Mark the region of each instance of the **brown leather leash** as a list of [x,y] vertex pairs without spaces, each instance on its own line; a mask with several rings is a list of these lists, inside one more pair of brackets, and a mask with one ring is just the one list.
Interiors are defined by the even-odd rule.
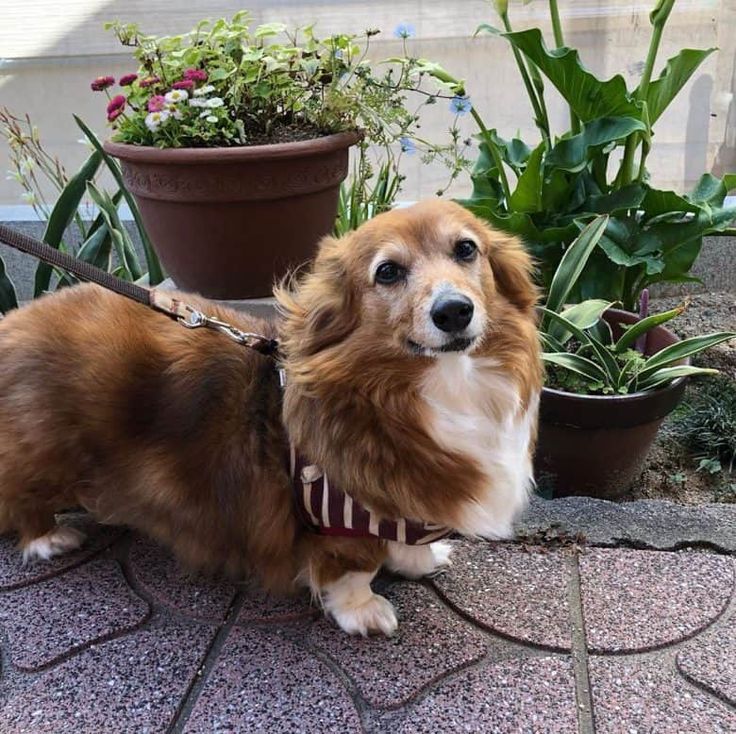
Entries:
[[192,329],[204,327],[218,331],[234,341],[257,352],[266,356],[276,357],[278,352],[278,342],[265,336],[241,330],[228,323],[206,314],[166,292],[142,286],[119,278],[89,263],[79,260],[70,254],[51,247],[45,243],[0,223],[0,241],[12,248],[32,256],[54,267],[61,269],[82,280],[93,283],[163,313],[176,320],[185,327]]

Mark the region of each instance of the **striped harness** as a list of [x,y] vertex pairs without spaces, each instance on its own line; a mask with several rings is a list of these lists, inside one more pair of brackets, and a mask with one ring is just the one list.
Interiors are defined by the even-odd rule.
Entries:
[[372,537],[414,545],[427,544],[445,537],[454,532],[448,527],[405,519],[391,519],[381,518],[329,482],[327,475],[319,466],[308,462],[291,447],[290,470],[296,510],[303,524],[311,531],[321,535],[360,538]]

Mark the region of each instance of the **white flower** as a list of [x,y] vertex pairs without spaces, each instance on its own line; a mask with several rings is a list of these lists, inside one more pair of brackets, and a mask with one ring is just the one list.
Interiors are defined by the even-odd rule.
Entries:
[[21,199],[27,203],[32,205],[36,203],[37,199],[35,193],[31,192],[25,192],[21,194]]
[[214,85],[206,85],[193,91],[193,96],[198,97],[204,96],[214,91]]
[[168,110],[170,116],[177,120],[183,119],[183,114],[180,109],[178,109],[176,105],[172,104],[173,105],[169,105]]
[[160,126],[162,124],[166,122],[170,116],[169,112],[165,110],[162,111],[152,112],[147,115],[145,119],[145,123],[148,129],[155,132]]
[[193,107],[205,107],[207,101],[203,99],[193,98],[188,100],[188,104]]
[[205,106],[209,108],[214,108],[223,107],[224,103],[223,99],[218,97],[214,97],[209,99],[205,101]]
[[214,115],[210,115],[206,117],[206,121],[210,123],[214,123],[218,122],[218,118]]
[[164,99],[165,97],[166,102],[172,103],[176,103],[187,100],[189,95],[187,91],[183,89],[174,89],[165,94]]

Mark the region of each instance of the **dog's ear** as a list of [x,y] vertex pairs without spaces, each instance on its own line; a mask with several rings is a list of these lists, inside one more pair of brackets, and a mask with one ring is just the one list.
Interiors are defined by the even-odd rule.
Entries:
[[286,317],[285,329],[287,338],[302,356],[311,356],[345,339],[358,325],[357,295],[350,280],[344,257],[346,246],[345,238],[339,240],[327,236],[320,242],[318,252],[310,271],[300,280],[292,279],[291,283],[277,288],[275,294],[282,314]]
[[539,294],[533,279],[534,265],[532,259],[518,239],[495,231],[489,231],[489,259],[498,290],[513,304],[521,311],[529,311],[534,308],[538,300]]

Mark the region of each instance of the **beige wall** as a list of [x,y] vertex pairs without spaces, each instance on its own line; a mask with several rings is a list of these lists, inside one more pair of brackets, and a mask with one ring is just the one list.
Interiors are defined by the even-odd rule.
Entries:
[[[49,150],[59,155],[70,171],[78,167],[86,152],[77,141],[81,136],[71,118],[72,111],[82,116],[101,136],[105,134],[103,97],[89,92],[89,81],[99,74],[118,74],[132,69],[128,57],[102,25],[105,20],[135,21],[154,34],[184,32],[201,18],[233,14],[242,4],[215,0],[184,3],[161,0],[1,0],[0,11],[0,104],[33,117]],[[396,53],[401,45],[391,37],[392,28],[404,20],[415,25],[418,36],[409,43],[413,54],[435,59],[465,79],[474,102],[488,124],[508,136],[520,132],[533,142],[536,138],[527,103],[505,41],[491,37],[471,38],[479,21],[497,22],[490,4],[481,0],[386,0],[362,1],[255,0],[249,4],[256,22],[281,20],[292,25],[316,21],[322,35],[335,31],[359,31],[369,26],[383,28],[371,57],[376,59]],[[736,83],[736,0],[678,0],[663,40],[658,65],[682,47],[720,47],[720,53],[709,58],[659,123],[650,165],[656,184],[677,189],[690,185],[704,170],[736,170],[736,105],[733,100]],[[580,48],[583,59],[594,71],[607,75],[621,72],[632,87],[636,83],[646,52],[650,28],[647,15],[655,0],[560,0],[567,42]],[[406,160],[407,180],[402,198],[413,199],[432,194],[447,178],[443,168],[423,166],[417,158]],[[547,2],[536,0],[527,5],[510,0],[513,23],[518,28],[541,24],[547,29]],[[423,129],[428,138],[441,139],[452,118],[445,104],[439,104],[428,115]],[[17,183],[0,178],[0,205],[20,203]],[[554,129],[562,132],[567,113],[559,100],[550,99]],[[4,145],[0,149],[0,172],[9,168]],[[465,180],[451,191],[459,196],[468,188]]]

